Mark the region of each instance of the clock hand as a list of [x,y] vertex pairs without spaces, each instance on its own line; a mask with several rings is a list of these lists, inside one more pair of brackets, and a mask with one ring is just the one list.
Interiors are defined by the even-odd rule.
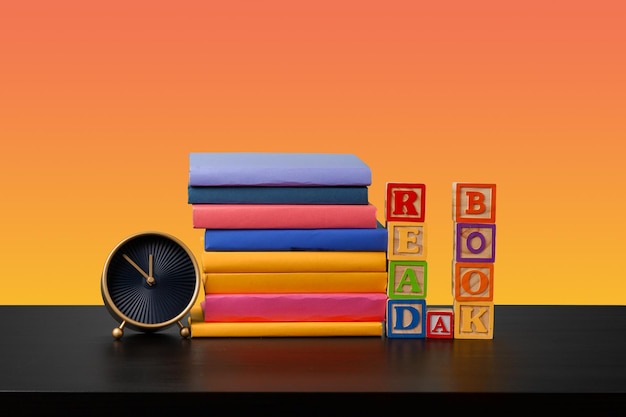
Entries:
[[150,275],[146,273],[131,259],[125,254],[123,254],[123,257],[136,269],[145,277],[146,281],[149,285],[153,285],[154,283],[154,278]]

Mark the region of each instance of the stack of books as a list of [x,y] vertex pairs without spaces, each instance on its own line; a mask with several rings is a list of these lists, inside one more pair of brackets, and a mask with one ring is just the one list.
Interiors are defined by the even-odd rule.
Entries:
[[353,154],[199,152],[190,154],[189,167],[188,202],[192,207],[193,227],[204,231],[201,265],[204,292],[191,311],[189,322],[192,337],[383,336],[387,298],[387,230],[376,218],[376,208],[369,201],[368,189],[371,184],[371,169]]

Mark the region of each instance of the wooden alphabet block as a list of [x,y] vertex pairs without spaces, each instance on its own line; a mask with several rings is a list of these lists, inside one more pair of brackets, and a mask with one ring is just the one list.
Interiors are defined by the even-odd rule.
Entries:
[[455,182],[453,185],[453,221],[458,222],[485,223],[495,223],[496,213],[496,184],[462,183]]
[[432,308],[428,307],[426,314],[426,338],[441,338],[452,339],[454,335],[454,313],[453,308]]
[[422,260],[426,259],[426,224],[418,222],[387,222],[388,240],[387,259],[392,260]]
[[457,223],[454,243],[455,259],[458,262],[495,262],[495,240],[496,224]]
[[456,301],[493,301],[493,293],[494,263],[488,263],[458,262],[455,264],[454,279],[454,286],[455,290],[454,295]]
[[389,299],[422,299],[426,298],[427,292],[427,261],[392,261],[388,261],[388,277],[387,294]]
[[423,299],[401,300],[392,300],[387,300],[386,333],[388,338],[426,338],[426,301]]
[[494,315],[495,307],[493,302],[467,301],[455,301],[454,306],[454,339],[493,339]]
[[402,221],[423,222],[425,218],[425,184],[407,183],[401,183],[391,182],[386,184],[386,209],[385,213],[387,221]]

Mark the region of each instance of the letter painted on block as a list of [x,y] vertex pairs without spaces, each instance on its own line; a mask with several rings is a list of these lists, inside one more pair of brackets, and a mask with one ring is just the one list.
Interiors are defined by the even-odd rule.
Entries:
[[412,306],[402,305],[394,305],[393,307],[395,311],[394,318],[395,316],[394,330],[405,330],[403,331],[414,329],[420,324],[420,312],[416,308]]

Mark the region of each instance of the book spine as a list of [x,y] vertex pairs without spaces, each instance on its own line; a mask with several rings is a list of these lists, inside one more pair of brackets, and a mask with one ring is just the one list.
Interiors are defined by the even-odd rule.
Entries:
[[347,186],[327,187],[274,187],[252,186],[229,187],[207,186],[188,186],[188,204],[195,204],[369,204],[368,187],[351,187]]
[[229,204],[192,204],[192,222],[194,228],[217,229],[305,229],[328,228],[377,228],[376,208],[373,204],[361,205],[297,205]]
[[386,293],[387,281],[387,272],[287,272],[285,273],[207,273],[203,274],[204,289],[207,294],[254,293],[358,293],[379,292]]
[[325,250],[338,251],[386,251],[388,243],[387,229],[382,228],[365,228],[361,229],[206,229],[204,235],[204,251],[283,251],[298,250],[321,251]]
[[202,269],[205,273],[254,272],[387,272],[387,256],[385,251],[272,251],[235,251],[231,252],[205,251],[201,253]]
[[234,322],[230,323],[224,322],[200,322],[190,319],[191,338],[214,337],[327,337],[353,336],[358,337],[383,337],[383,322],[377,322]]
[[271,321],[282,322],[305,321],[384,321],[385,317],[387,297],[385,293],[329,293],[325,294],[307,293],[291,293],[287,294],[207,294],[202,305],[204,313],[204,322],[258,322]]

